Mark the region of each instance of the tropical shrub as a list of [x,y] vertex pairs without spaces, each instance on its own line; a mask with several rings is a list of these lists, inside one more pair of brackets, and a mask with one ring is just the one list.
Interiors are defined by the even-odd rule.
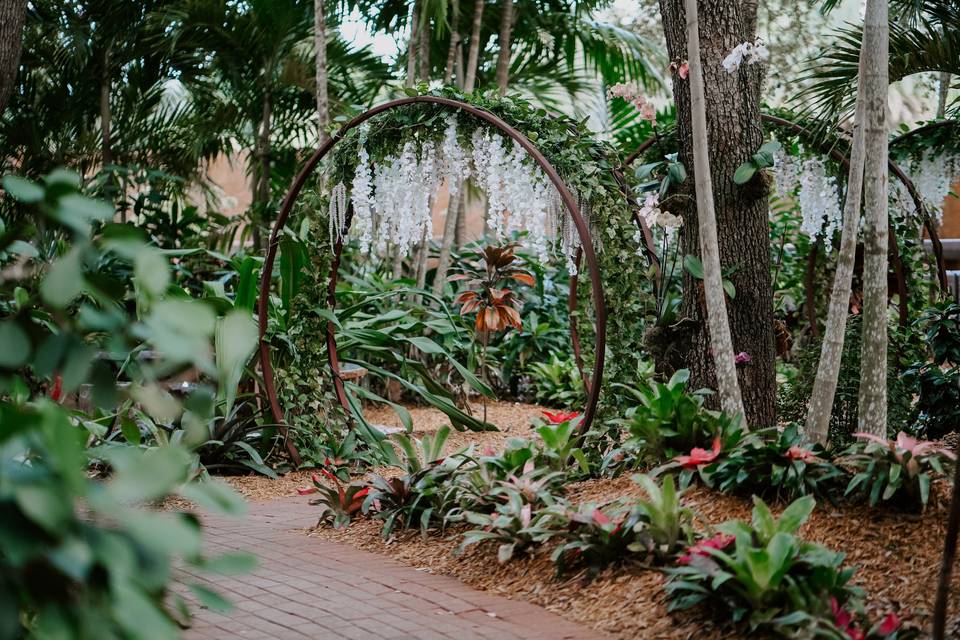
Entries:
[[[541,462],[558,471],[564,471],[569,475],[573,475],[575,471],[588,476],[591,472],[591,465],[584,450],[578,446],[577,428],[582,419],[578,412],[568,413],[558,413],[544,412],[546,421],[535,426],[536,433],[541,437],[537,451],[537,461]],[[576,469],[572,468],[573,460],[577,465]]]
[[758,495],[765,498],[779,500],[792,500],[804,495],[829,496],[835,492],[837,480],[843,476],[843,471],[833,464],[831,455],[821,447],[805,443],[796,424],[791,424],[781,431],[775,428],[753,432],[737,446],[720,459],[699,468],[699,475],[707,485],[725,492]]
[[581,407],[585,404],[586,398],[584,385],[575,361],[573,357],[561,358],[555,354],[551,354],[550,359],[544,362],[531,362],[528,366],[529,384],[536,402],[543,405],[568,409]]
[[[6,175],[4,206],[18,213],[0,235],[0,345],[0,581],[0,634],[4,637],[131,637],[176,638],[188,612],[183,600],[166,592],[173,562],[226,572],[247,570],[253,565],[250,556],[203,557],[200,521],[192,514],[151,510],[152,504],[177,495],[215,512],[240,513],[244,503],[227,487],[209,480],[190,447],[206,442],[216,404],[229,404],[244,357],[236,350],[226,359],[212,346],[216,334],[242,345],[249,314],[229,314],[220,320],[208,304],[188,298],[172,284],[166,257],[129,227],[111,223],[113,207],[81,195],[79,176],[56,170],[40,184]],[[220,383],[220,390],[201,384],[182,402],[161,384],[162,379],[192,366]],[[196,583],[190,587],[203,605],[219,609],[230,606],[221,596]],[[88,410],[71,409],[81,388],[92,406]],[[109,352],[125,364],[119,371],[97,352]],[[138,357],[148,348],[159,356],[149,359]]]
[[798,538],[796,532],[808,518],[816,503],[810,495],[795,501],[785,509],[779,518],[774,518],[769,509],[759,498],[755,498],[751,524],[733,520],[717,527],[722,535],[690,547],[676,567],[668,569],[669,581],[666,587],[670,600],[669,610],[682,610],[701,604],[709,604],[714,611],[737,622],[744,622],[752,629],[765,629],[788,635],[799,626],[807,627],[829,618],[831,598],[843,606],[858,594],[848,583],[855,571],[842,566],[844,555]]
[[945,475],[945,467],[956,462],[954,453],[939,447],[936,443],[918,440],[902,432],[893,441],[863,433],[854,434],[861,440],[849,447],[844,453],[843,462],[854,470],[855,474],[850,480],[845,493],[867,498],[872,507],[882,500],[907,510],[921,510],[928,503],[931,478]]
[[633,389],[623,386],[619,386],[640,403],[628,409],[622,419],[617,422],[629,435],[622,445],[627,458],[654,460],[661,460],[673,457],[683,452],[710,444],[721,430],[729,431],[718,413],[707,410],[703,405],[706,390],[687,394],[686,386],[689,376],[689,370],[678,370],[667,383],[653,382],[645,388]]
[[928,309],[916,324],[924,330],[926,341],[932,352],[932,359],[925,359],[909,368],[906,373],[912,379],[916,380],[919,391],[917,402],[918,418],[915,429],[919,435],[929,438],[938,438],[956,429],[960,421],[960,305],[950,302]]

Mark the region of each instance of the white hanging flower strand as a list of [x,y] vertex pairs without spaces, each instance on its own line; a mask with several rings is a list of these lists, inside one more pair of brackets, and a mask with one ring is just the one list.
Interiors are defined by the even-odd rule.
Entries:
[[[812,238],[822,237],[829,241],[842,225],[842,216],[840,192],[835,177],[827,174],[824,161],[816,156],[803,161],[799,181],[799,191],[798,198],[802,217],[801,230]],[[830,251],[830,242],[825,242],[825,250]]]
[[744,42],[736,46],[727,56],[722,62],[724,69],[731,74],[737,71],[744,62],[750,65],[764,61],[769,58],[769,51],[762,39],[758,37],[754,43]]

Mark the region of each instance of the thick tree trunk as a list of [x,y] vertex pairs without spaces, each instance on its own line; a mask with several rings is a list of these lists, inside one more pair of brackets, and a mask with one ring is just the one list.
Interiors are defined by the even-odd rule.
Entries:
[[419,80],[425,82],[429,81],[431,73],[430,44],[431,38],[431,28],[429,16],[429,2],[422,2],[421,11],[419,33]]
[[700,252],[704,276],[704,295],[709,336],[716,374],[721,406],[728,415],[735,416],[744,414],[722,281],[720,257],[707,136],[706,103],[699,39],[699,26],[697,0],[685,0],[691,104],[693,156]]
[[22,47],[22,32],[25,21],[26,9],[26,0],[0,0],[0,113],[1,115],[14,89]]
[[[944,549],[935,601],[933,621],[933,640],[944,640],[946,632],[946,622],[948,609],[951,578],[956,557],[958,533],[960,535],[960,460],[955,465],[952,492],[948,522],[944,543]],[[955,449],[955,453],[960,454],[960,444]]]
[[407,60],[405,86],[412,87],[415,85],[415,77],[417,69],[417,61],[418,41],[421,1],[417,0],[414,5],[410,17],[410,34],[407,47]]
[[462,188],[450,195],[446,216],[432,291],[434,295],[440,296],[443,292],[451,260],[452,249],[456,236],[456,231],[458,222]]
[[804,435],[811,441],[826,445],[828,440],[830,420],[838,381],[845,336],[846,323],[850,305],[850,299],[860,220],[861,197],[863,184],[865,153],[864,138],[864,95],[863,82],[865,61],[863,48],[860,55],[860,76],[854,124],[840,247],[816,377],[809,403]]
[[[736,185],[732,179],[737,167],[752,156],[764,141],[759,109],[762,74],[751,66],[731,75],[720,64],[730,50],[742,42],[747,31],[742,5],[724,0],[700,0],[700,60],[704,81],[707,139],[721,267],[736,269],[730,276],[737,294],[726,304],[734,352],[747,352],[751,361],[738,368],[740,388],[748,425],[761,427],[775,424],[776,386],[773,311],[769,241],[767,183],[761,174],[745,185]],[[681,247],[684,254],[700,254],[698,207],[693,205],[693,180],[698,173],[694,164],[690,85],[674,73],[674,97],[676,104],[680,160],[692,175],[665,204],[668,209],[684,216]],[[691,369],[692,388],[718,388],[701,282],[684,273],[683,317],[693,321],[691,333],[676,337],[690,346],[686,361]],[[684,0],[659,0],[670,60],[678,62],[688,59]]]
[[865,102],[865,137],[864,198],[865,202],[863,327],[858,414],[859,430],[886,437],[887,411],[887,343],[888,260],[888,147],[889,33],[887,0],[867,0],[863,43],[866,63],[863,75]]
[[328,141],[327,127],[329,123],[329,106],[328,87],[326,23],[324,13],[324,0],[314,0],[314,28],[316,96],[318,120],[318,141],[320,145]]
[[499,33],[499,48],[496,71],[496,80],[500,95],[505,95],[508,87],[511,55],[511,44],[513,24],[513,0],[502,0],[501,17]]
[[483,13],[485,6],[485,0],[476,0],[475,4],[471,31],[470,46],[467,62],[464,85],[464,91],[468,93],[473,92],[475,87],[479,61],[479,52]]

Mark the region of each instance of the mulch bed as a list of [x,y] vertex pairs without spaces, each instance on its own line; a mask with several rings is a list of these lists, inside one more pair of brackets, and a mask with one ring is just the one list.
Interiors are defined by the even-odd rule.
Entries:
[[[429,572],[453,576],[471,586],[503,596],[528,600],[567,618],[619,638],[733,638],[741,636],[728,625],[711,620],[707,612],[697,610],[669,615],[660,570],[636,564],[608,569],[589,579],[583,573],[558,577],[549,558],[549,547],[500,565],[493,545],[470,546],[461,556],[453,553],[460,543],[461,530],[451,528],[422,538],[418,532],[402,531],[385,542],[380,535],[381,521],[360,519],[341,532],[325,527],[304,532],[308,535],[341,542],[378,553]],[[906,514],[883,508],[871,509],[865,506],[820,504],[800,533],[804,538],[847,553],[847,563],[859,567],[854,582],[866,590],[869,611],[874,618],[894,610],[910,624],[929,629],[946,525],[949,494],[947,483],[933,486],[930,504],[924,514]],[[487,408],[491,421],[510,428],[502,433],[452,433],[447,451],[469,445],[500,447],[509,436],[530,436],[529,421],[541,411],[540,407],[497,402]],[[684,499],[696,512],[701,527],[735,518],[749,520],[752,503],[748,498],[726,495],[701,487],[693,487]],[[247,499],[258,500],[296,494],[296,488],[308,485],[310,471],[298,471],[274,480],[253,476],[226,478]],[[629,477],[596,479],[568,485],[567,496],[571,501],[601,503],[625,496],[642,496],[642,491]],[[433,431],[446,422],[431,409],[412,409],[417,431]],[[960,567],[954,573],[951,604],[952,630],[960,638]],[[368,411],[368,419],[379,424],[399,424],[386,412]]]

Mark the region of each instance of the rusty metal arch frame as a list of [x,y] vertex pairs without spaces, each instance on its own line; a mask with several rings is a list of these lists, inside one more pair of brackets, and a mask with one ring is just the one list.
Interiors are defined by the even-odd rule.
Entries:
[[[587,400],[579,433],[585,433],[596,414],[604,365],[607,314],[598,261],[588,226],[581,213],[574,197],[557,171],[538,148],[521,132],[494,114],[461,101],[433,96],[415,96],[394,100],[374,107],[348,121],[307,160],[295,178],[283,201],[270,235],[267,251],[262,268],[258,301],[259,351],[264,387],[274,419],[281,427],[288,451],[295,462],[299,462],[299,454],[289,435],[277,394],[270,354],[270,344],[265,338],[267,328],[270,284],[281,232],[291,211],[307,180],[320,162],[351,130],[381,113],[414,104],[431,104],[465,113],[478,119],[497,129],[520,145],[542,169],[558,192],[563,203],[574,223],[581,242],[581,252],[587,263],[592,286],[592,296],[595,308],[596,344],[592,383],[587,388]],[[350,409],[340,374],[334,327],[329,321],[327,327],[328,358],[339,402],[349,413]],[[328,296],[335,290],[342,246],[338,245],[335,250]]]

